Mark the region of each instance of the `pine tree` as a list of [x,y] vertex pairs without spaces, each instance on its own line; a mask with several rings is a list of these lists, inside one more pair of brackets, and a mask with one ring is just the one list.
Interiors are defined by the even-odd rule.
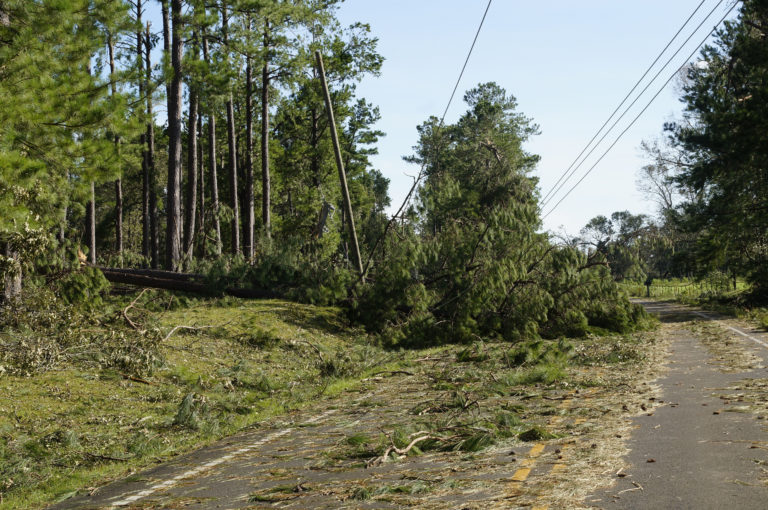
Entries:
[[0,207],[4,211],[0,223],[0,240],[3,244],[3,275],[11,274],[12,285],[5,285],[9,295],[16,292],[21,266],[29,263],[36,246],[50,241],[53,227],[58,229],[70,204],[88,202],[91,182],[113,179],[118,175],[118,157],[114,143],[105,136],[111,121],[110,116],[122,117],[115,101],[110,102],[106,92],[111,88],[98,73],[89,73],[93,56],[106,47],[105,27],[118,26],[114,21],[127,16],[127,3],[87,0],[60,2],[45,0],[11,0],[3,2],[0,38],[4,44],[0,46],[0,124],[3,128],[0,138]]
[[685,230],[696,234],[700,261],[705,262],[704,269],[729,269],[746,275],[754,285],[755,295],[768,300],[768,149],[768,90],[765,85],[768,74],[768,3],[764,0],[745,1],[739,19],[726,24],[718,33],[715,44],[702,49],[700,62],[690,67],[683,87],[686,109],[684,121],[666,126],[672,141],[686,156],[687,163],[676,178],[682,189],[693,189],[693,196],[680,208],[680,220]]
[[182,228],[181,207],[182,156],[181,123],[182,95],[182,24],[182,0],[171,0],[172,33],[171,38],[171,72],[168,101],[168,133],[169,141],[167,210],[166,247],[166,269],[173,271],[178,270],[181,257],[181,232]]
[[634,327],[642,312],[620,296],[604,263],[589,260],[586,255],[573,247],[552,245],[547,235],[539,232],[541,224],[535,190],[537,180],[530,175],[539,158],[526,152],[523,145],[538,130],[531,120],[516,111],[516,100],[495,83],[485,83],[469,91],[464,98],[470,108],[455,124],[444,126],[434,117],[419,127],[420,139],[413,162],[422,165],[424,180],[418,190],[416,204],[400,218],[396,233],[385,239],[382,252],[371,275],[374,283],[357,288],[359,298],[351,315],[375,331],[386,332],[395,343],[407,344],[466,342],[481,337],[497,337],[512,341],[534,336],[585,335],[590,323],[623,332]]

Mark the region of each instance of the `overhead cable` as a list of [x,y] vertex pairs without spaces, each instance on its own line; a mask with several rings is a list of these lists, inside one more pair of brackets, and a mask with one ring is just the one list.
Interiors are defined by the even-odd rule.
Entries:
[[478,27],[472,43],[462,68],[451,95],[449,100],[441,117],[440,124],[442,125],[459,86],[475,46],[493,0],[489,0],[480,23]]
[[629,92],[611,114],[565,171],[561,175],[557,181],[542,199],[540,207],[542,210],[556,193],[561,189],[584,162],[600,144],[610,132],[634,105],[685,46],[717,9],[722,4],[723,0],[719,0],[717,4],[678,49],[616,121],[577,166],[576,164],[635,91],[655,66],[706,1],[702,0],[680,28],[638,80]]
[[689,62],[700,48],[704,45],[709,38],[717,29],[720,25],[730,14],[740,2],[735,2],[734,4],[717,23],[713,28],[688,56],[685,61],[667,80],[646,105],[622,132],[618,136],[608,148],[592,166],[587,171],[551,209],[547,213],[542,216],[542,220],[551,214],[595,168],[613,148],[619,141],[645,112],[666,87]]

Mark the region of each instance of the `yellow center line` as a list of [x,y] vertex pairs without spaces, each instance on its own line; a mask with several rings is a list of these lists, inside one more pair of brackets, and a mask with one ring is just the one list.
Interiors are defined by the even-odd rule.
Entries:
[[529,458],[535,458],[539,456],[543,451],[546,445],[542,444],[535,444],[531,449],[528,454]]
[[545,445],[540,443],[534,445],[529,451],[526,459],[521,462],[522,467],[515,472],[510,480],[517,482],[524,482],[528,477],[536,462],[536,459],[541,455],[545,448]]
[[513,475],[511,479],[512,481],[519,482],[524,482],[527,478],[530,473],[531,469],[529,468],[521,468],[516,471]]
[[566,443],[559,446],[561,455],[560,456],[561,462],[557,462],[552,466],[551,473],[558,473],[567,470],[567,465],[561,461],[565,455],[565,451],[572,446],[570,443]]
[[[532,446],[528,453],[527,458],[520,463],[521,467],[517,469],[511,478],[512,482],[525,482],[530,474],[531,470],[535,465],[537,460],[545,450],[545,444],[538,443]],[[573,401],[570,397],[561,401],[561,403],[557,406],[561,409],[568,409],[572,406]],[[548,423],[551,425],[561,422],[564,418],[560,415],[556,415],[551,417]],[[532,507],[532,510],[547,510],[547,507]]]
[[566,465],[561,463],[558,463],[553,465],[551,472],[554,473],[565,471],[567,467]]

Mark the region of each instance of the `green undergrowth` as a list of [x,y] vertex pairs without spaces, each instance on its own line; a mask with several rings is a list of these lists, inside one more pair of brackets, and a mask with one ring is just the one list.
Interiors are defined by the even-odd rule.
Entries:
[[[405,354],[389,352],[377,347],[361,332],[348,327],[340,310],[280,301],[243,301],[232,298],[202,300],[188,299],[161,292],[147,292],[125,313],[139,329],[154,329],[155,348],[149,364],[101,363],[103,347],[97,339],[109,337],[111,329],[118,331],[128,345],[145,336],[126,325],[121,313],[137,295],[113,298],[105,306],[105,317],[80,328],[87,340],[73,338],[69,345],[46,343],[55,357],[27,360],[24,371],[17,371],[7,361],[5,374],[0,374],[0,508],[36,508],[169,458],[273,417],[341,393],[376,371],[397,368]],[[68,345],[83,355],[72,357]],[[122,354],[129,360],[134,353],[127,351]]]
[[[765,298],[757,292],[746,282],[742,280],[733,281],[721,273],[716,273],[701,280],[679,279],[655,280],[650,289],[650,297],[654,299],[667,300],[747,320],[768,331],[768,304]],[[618,286],[631,296],[643,298],[647,297],[647,291],[645,286],[638,283],[623,283]]]

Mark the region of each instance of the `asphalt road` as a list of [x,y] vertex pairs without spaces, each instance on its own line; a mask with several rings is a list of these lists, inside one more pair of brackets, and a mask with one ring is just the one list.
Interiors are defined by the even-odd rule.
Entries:
[[[631,452],[627,459],[631,466],[617,476],[617,483],[610,489],[596,494],[588,502],[596,507],[610,509],[727,509],[740,510],[768,508],[768,431],[766,427],[767,416],[755,412],[745,405],[750,399],[743,389],[743,381],[768,378],[768,372],[759,361],[768,359],[765,334],[733,321],[711,314],[701,314],[673,304],[645,303],[648,309],[674,328],[667,374],[658,381],[666,405],[633,419],[635,429],[629,442]],[[713,320],[727,331],[733,341],[731,348],[755,357],[746,370],[724,366],[688,328],[689,320]]]

